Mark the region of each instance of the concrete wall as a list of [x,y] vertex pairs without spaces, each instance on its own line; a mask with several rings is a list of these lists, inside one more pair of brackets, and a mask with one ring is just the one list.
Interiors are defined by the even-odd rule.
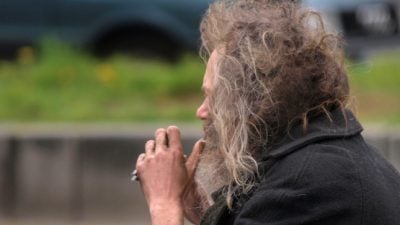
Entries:
[[[72,126],[51,126],[46,128],[14,127],[0,128],[0,218],[25,218],[48,218],[63,219],[71,221],[87,221],[102,218],[113,220],[113,224],[122,224],[122,221],[134,221],[138,224],[147,224],[149,220],[146,205],[138,184],[130,181],[131,172],[134,167],[137,156],[143,151],[143,146],[146,140],[151,139],[156,126],[135,126],[131,127],[117,126],[89,126],[76,128]],[[368,142],[376,146],[381,152],[400,171],[400,133],[393,130],[376,130],[364,134]],[[200,126],[182,126],[185,151],[190,152],[192,144],[200,137]]]
[[[93,224],[100,224],[105,221],[111,221],[103,224],[149,224],[149,218],[145,201],[143,197],[138,183],[130,180],[138,154],[143,153],[145,141],[153,138],[153,133],[157,126],[64,126],[48,125],[50,126],[16,127],[12,126],[0,128],[0,224],[32,224],[32,222],[25,222],[43,218],[50,219],[49,225],[61,220],[70,222],[65,224],[77,224],[77,221],[98,221]],[[185,151],[189,153],[194,142],[200,138],[201,125],[195,126],[180,125],[183,135]],[[14,223],[15,217],[20,221],[26,221]],[[46,224],[40,220],[36,224]]]

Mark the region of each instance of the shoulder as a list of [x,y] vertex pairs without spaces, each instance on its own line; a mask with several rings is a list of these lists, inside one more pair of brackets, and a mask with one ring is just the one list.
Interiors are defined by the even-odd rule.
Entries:
[[271,182],[275,182],[278,180],[290,180],[291,185],[299,186],[321,181],[335,179],[336,182],[343,179],[343,178],[351,176],[353,180],[358,178],[358,173],[354,155],[351,150],[341,146],[323,143],[315,143],[306,146],[283,157],[275,160],[272,164],[261,164],[263,176],[261,186],[269,186]]
[[[339,147],[328,145],[313,144],[305,147],[300,150],[288,155],[277,162],[270,168],[265,168],[264,175],[260,185],[243,207],[239,215],[238,220],[245,218],[252,220],[284,224],[291,224],[289,220],[294,220],[300,223],[305,223],[319,220],[323,223],[314,223],[319,224],[329,223],[332,218],[336,218],[340,214],[355,215],[360,206],[362,199],[358,172],[354,167],[354,163],[351,157],[346,150]],[[347,220],[356,223],[357,218],[352,218]]]

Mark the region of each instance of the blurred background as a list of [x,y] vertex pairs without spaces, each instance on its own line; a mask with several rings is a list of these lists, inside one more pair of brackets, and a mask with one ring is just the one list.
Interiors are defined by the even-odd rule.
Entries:
[[[138,184],[130,181],[130,174],[134,167],[137,155],[141,152],[145,141],[151,138],[156,128],[174,124],[181,127],[184,140],[185,151],[190,152],[191,146],[201,135],[201,123],[195,119],[195,110],[202,100],[201,85],[205,63],[196,55],[200,44],[198,27],[201,18],[211,0],[0,0],[0,224],[10,225],[63,224],[150,224],[147,209]],[[400,170],[400,0],[306,0],[300,4],[321,11],[329,29],[339,30],[346,41],[347,64],[352,88],[352,107],[364,125],[368,142],[380,148],[382,154]]]

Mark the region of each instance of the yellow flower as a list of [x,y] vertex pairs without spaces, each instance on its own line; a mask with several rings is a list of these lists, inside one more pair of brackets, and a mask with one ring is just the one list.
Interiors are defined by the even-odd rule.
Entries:
[[113,65],[111,65],[107,63],[104,63],[100,65],[97,70],[98,72],[98,77],[101,82],[106,85],[110,85],[111,84],[115,81],[117,77],[115,72],[112,66]]
[[30,64],[34,62],[35,57],[34,50],[32,47],[28,46],[24,46],[24,47],[19,48],[17,52],[17,59],[18,63],[26,65],[26,64]]

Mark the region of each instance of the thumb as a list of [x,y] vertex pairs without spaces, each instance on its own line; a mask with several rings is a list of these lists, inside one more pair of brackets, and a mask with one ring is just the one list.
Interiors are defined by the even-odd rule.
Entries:
[[197,165],[200,159],[201,154],[204,148],[205,143],[204,140],[200,140],[196,142],[193,148],[192,152],[188,158],[186,162],[186,168],[190,176],[193,174],[197,167]]

